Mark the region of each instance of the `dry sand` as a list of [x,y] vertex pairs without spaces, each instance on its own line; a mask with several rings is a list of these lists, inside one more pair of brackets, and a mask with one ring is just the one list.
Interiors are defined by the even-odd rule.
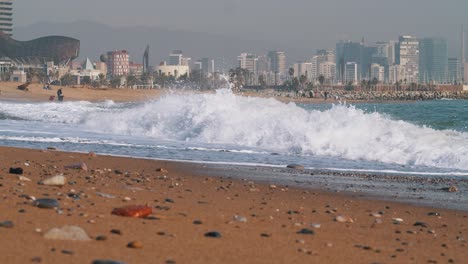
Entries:
[[[131,263],[467,263],[468,212],[420,207],[396,203],[361,199],[358,194],[348,195],[270,185],[219,177],[198,177],[191,174],[194,169],[201,169],[204,165],[103,156],[94,157],[84,154],[9,148],[1,147],[0,152],[0,189],[2,196],[0,206],[0,221],[13,221],[13,228],[0,227],[0,263],[90,263],[97,259],[111,259]],[[46,240],[44,235],[50,228],[75,225],[84,229],[93,240],[84,242]],[[113,208],[127,205],[147,205],[154,209],[150,219],[137,219],[110,215]],[[26,196],[55,198],[60,201],[60,210],[36,208]],[[68,178],[65,187],[39,186],[38,181],[62,173]],[[25,176],[32,182],[18,180],[18,175],[9,174],[9,167],[23,167]],[[89,171],[67,169],[63,166],[85,161]],[[341,223],[334,220],[340,215],[352,218],[354,223]],[[135,249],[126,247],[130,241],[139,241],[144,248]],[[203,234],[214,230],[221,234],[220,238],[207,238]],[[246,217],[247,223],[233,220],[235,215]],[[98,196],[97,192],[114,195],[115,199]],[[302,229],[312,230],[314,234],[297,234]],[[393,218],[400,218],[404,221],[395,225]],[[121,230],[121,235],[111,233],[112,229]],[[98,236],[105,236],[106,240],[96,241]],[[72,200],[73,195],[78,195],[80,200]],[[193,221],[202,221],[197,226]],[[441,216],[428,215],[432,212]]]

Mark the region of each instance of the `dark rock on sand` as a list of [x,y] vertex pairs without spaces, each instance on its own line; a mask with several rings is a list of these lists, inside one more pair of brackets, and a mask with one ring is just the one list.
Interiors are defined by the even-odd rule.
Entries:
[[310,235],[314,235],[315,233],[314,231],[306,228],[304,228],[297,232],[297,234]]
[[9,171],[10,174],[22,175],[23,173],[23,169],[19,167],[17,168],[10,168]]
[[194,220],[193,223],[193,224],[198,225],[204,224],[201,222],[203,221],[198,220]]
[[417,222],[412,226],[420,226],[426,228],[429,226],[425,223],[423,222]]
[[110,232],[110,233],[118,235],[122,235],[122,231],[118,229],[112,229]]
[[221,238],[221,234],[220,233],[215,231],[213,231],[205,233],[204,237],[205,235],[205,237],[216,238]]
[[13,228],[14,226],[14,225],[12,221],[2,221],[4,222],[0,222],[0,227],[7,228]]
[[41,198],[36,200],[35,200],[33,204],[34,206],[45,209],[50,209],[57,208],[60,206],[58,201],[56,199],[48,198]]
[[139,241],[131,241],[133,242],[129,242],[127,245],[128,248],[139,249],[143,248],[143,243]]
[[126,263],[118,261],[110,260],[95,260],[91,263],[94,264],[126,264]]

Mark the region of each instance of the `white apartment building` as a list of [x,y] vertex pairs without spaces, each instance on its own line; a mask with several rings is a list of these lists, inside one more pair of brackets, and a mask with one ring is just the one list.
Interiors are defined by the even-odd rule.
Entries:
[[312,74],[312,63],[310,62],[298,62],[300,63],[296,63],[293,65],[294,73],[294,77],[300,78],[302,75],[306,76],[308,81],[312,81],[314,80]]
[[238,65],[240,68],[248,70],[251,73],[256,74],[257,72],[257,64],[258,58],[256,55],[247,53],[243,53],[239,56],[238,57]]
[[419,42],[417,38],[412,36],[401,36],[399,39],[400,61],[400,65],[404,68],[405,76],[404,80],[406,80],[406,83],[419,82]]
[[405,78],[405,73],[404,68],[400,65],[393,65],[389,67],[389,82],[390,84],[394,84],[401,81],[402,82]]
[[382,82],[381,83],[385,81],[385,68],[379,64],[373,63],[372,65],[371,63],[370,74],[371,80],[375,80],[375,78],[378,82]]
[[0,3],[0,31],[1,31],[7,35],[12,37],[13,19],[13,0],[1,0]]
[[319,66],[319,70],[318,74],[319,76],[322,75],[325,77],[325,80],[332,84],[334,83],[334,79],[336,75],[336,64],[335,62],[327,61],[328,62],[321,63]]

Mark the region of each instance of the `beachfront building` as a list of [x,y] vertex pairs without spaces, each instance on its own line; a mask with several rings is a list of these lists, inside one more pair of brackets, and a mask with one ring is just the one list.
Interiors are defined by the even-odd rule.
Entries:
[[[335,59],[335,53],[332,51],[322,50],[318,50],[316,54],[309,60],[312,64],[312,68],[311,77],[312,80],[317,80],[320,75],[324,75],[324,74],[320,72],[321,66],[323,64],[327,64],[327,67],[328,66],[332,65],[329,63],[334,63]],[[335,73],[336,71],[336,63],[335,65]],[[325,68],[321,69],[324,70],[328,70]]]
[[318,76],[322,76],[324,77],[326,82],[330,84],[332,84],[334,83],[334,79],[336,75],[336,63],[335,63],[331,61],[326,61],[328,62],[324,62],[319,65],[319,69]]
[[379,64],[373,63],[370,68],[370,79],[371,81],[375,80],[381,83],[383,83],[385,80],[385,68]]
[[[385,58],[387,66],[388,65],[394,65],[396,62],[396,57],[395,59],[396,53],[397,41],[390,41],[386,42],[376,42],[375,46],[376,48],[376,53],[372,56],[375,58]],[[383,66],[385,65],[380,64]]]
[[207,58],[201,58],[194,63],[196,69],[197,69],[205,73],[211,73],[211,74],[215,72],[215,63],[213,59]]
[[258,57],[254,54],[247,53],[243,53],[239,56],[238,57],[238,66],[239,68],[247,70],[249,73],[256,74],[257,72],[257,65]]
[[448,44],[446,39],[442,38],[424,38],[419,40],[419,82],[424,84],[429,83],[434,83],[443,84],[447,82],[448,72]]
[[7,35],[11,37],[13,34],[13,0],[1,0],[0,3],[0,31]]
[[400,83],[405,79],[405,73],[404,68],[400,65],[394,64],[396,65],[389,66],[389,78],[388,82],[391,84]]
[[348,83],[346,80],[348,79],[346,73],[347,63],[355,63],[357,66],[357,71],[356,75],[361,76],[360,72],[361,72],[362,51],[363,47],[362,43],[349,41],[341,41],[336,44],[335,55],[335,61],[337,70],[336,71],[336,80],[342,83]]
[[167,65],[167,63],[166,62],[162,62],[157,68],[157,72],[158,72],[160,76],[170,76],[176,78],[186,75],[187,77],[190,76],[190,70],[189,66],[185,65]]
[[130,62],[129,65],[129,73],[132,75],[137,76],[141,76],[143,74],[144,66],[145,65],[133,62]]
[[286,56],[285,52],[281,51],[270,51],[267,56],[269,57],[270,61],[270,71],[279,75],[283,75],[287,73],[286,60]]
[[461,64],[458,58],[449,58],[448,61],[448,73],[447,82],[450,84],[457,84],[461,83],[461,75],[462,75],[460,70],[461,68]]
[[308,79],[307,80],[311,81],[313,80],[312,73],[312,63],[308,62],[298,62],[293,65],[294,73],[294,77],[301,78],[299,77],[304,76]]
[[98,80],[101,78],[99,76],[104,73],[100,70],[96,69],[95,65],[93,64],[89,58],[86,58],[83,62],[79,68],[75,69],[69,71],[69,75],[70,74],[76,78],[77,82],[77,84],[81,84],[82,82],[85,78],[89,78],[89,80],[94,81]]
[[129,74],[129,54],[127,50],[118,50],[114,51],[111,51],[107,52],[107,71],[108,75],[113,76],[121,76]]
[[403,67],[404,71],[404,83],[417,83],[419,80],[419,42],[417,38],[412,36],[400,36],[398,46],[398,50],[397,63]]
[[352,83],[350,84],[357,84],[359,80],[358,77],[358,64],[354,62],[349,62],[345,64],[344,80],[346,84]]

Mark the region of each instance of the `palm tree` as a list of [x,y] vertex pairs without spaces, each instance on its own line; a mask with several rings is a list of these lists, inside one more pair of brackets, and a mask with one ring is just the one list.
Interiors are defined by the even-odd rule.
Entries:
[[299,79],[299,81],[301,85],[301,89],[304,89],[304,85],[305,85],[307,81],[307,77],[305,75],[301,75]]

